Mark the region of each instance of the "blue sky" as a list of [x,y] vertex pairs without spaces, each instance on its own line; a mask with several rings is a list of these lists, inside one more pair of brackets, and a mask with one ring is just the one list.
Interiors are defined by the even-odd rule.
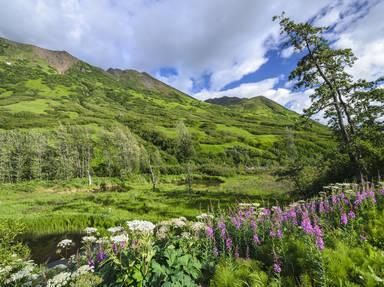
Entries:
[[315,0],[188,0],[62,0],[58,1],[42,0],[0,0],[0,36],[17,41],[35,44],[49,49],[66,50],[75,56],[101,68],[117,67],[148,72],[159,79],[201,100],[223,96],[251,97],[263,95],[298,112],[309,105],[311,90],[299,91],[292,90],[292,83],[287,82],[288,75],[300,57],[289,49],[283,50],[279,49],[280,38],[278,25],[271,20],[272,16],[284,11],[296,21],[311,21],[317,25],[333,26],[333,30],[328,36],[338,48],[351,47],[359,59],[350,71],[354,77],[372,79],[383,75],[384,67],[384,0],[325,0],[321,1]]

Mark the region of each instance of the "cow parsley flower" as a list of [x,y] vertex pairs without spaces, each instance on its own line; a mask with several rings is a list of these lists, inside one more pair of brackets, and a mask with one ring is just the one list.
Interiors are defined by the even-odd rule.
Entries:
[[127,224],[130,230],[134,232],[148,233],[152,233],[155,227],[155,226],[152,222],[148,221],[138,220],[135,220],[131,221],[127,221]]
[[65,287],[70,283],[71,279],[71,273],[69,272],[62,272],[53,277],[52,279],[48,280],[47,285],[47,287]]
[[129,239],[128,235],[124,234],[120,234],[122,235],[111,236],[110,239],[112,242],[117,243],[124,243],[128,241]]
[[85,243],[93,243],[97,241],[97,238],[94,236],[85,236],[82,238],[82,242]]
[[195,232],[199,232],[205,229],[206,225],[205,223],[201,222],[194,222],[193,224],[192,222],[191,229],[191,230]]
[[107,229],[108,232],[112,234],[114,234],[122,232],[124,230],[123,227],[119,226],[115,226],[117,227],[111,227]]
[[68,239],[65,239],[61,241],[57,244],[58,249],[59,248],[66,249],[72,247],[74,244],[72,240]]

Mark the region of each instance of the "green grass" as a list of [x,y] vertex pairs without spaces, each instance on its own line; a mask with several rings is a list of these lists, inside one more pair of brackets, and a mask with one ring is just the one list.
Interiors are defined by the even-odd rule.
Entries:
[[[69,182],[58,181],[42,182],[37,181],[14,184],[1,184],[0,189],[0,218],[9,218],[20,221],[26,224],[26,232],[37,235],[79,231],[91,223],[103,227],[126,220],[140,218],[157,222],[163,219],[181,216],[191,218],[211,208],[219,208],[235,205],[238,201],[255,202],[272,202],[286,199],[290,190],[286,182],[278,182],[273,176],[266,174],[247,175],[224,178],[196,176],[192,192],[187,192],[183,180],[183,176],[163,176],[157,192],[152,192],[150,183],[145,177],[135,176],[122,182],[118,179],[96,178],[93,186],[88,186],[86,180],[76,179]],[[91,191],[97,190],[103,181],[109,186],[114,186],[120,191]]]

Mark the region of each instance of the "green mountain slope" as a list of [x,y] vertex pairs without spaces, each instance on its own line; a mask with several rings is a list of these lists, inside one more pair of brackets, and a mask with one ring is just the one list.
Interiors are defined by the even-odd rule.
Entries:
[[[77,125],[89,128],[97,145],[100,132],[126,127],[130,129],[141,145],[160,152],[164,162],[176,165],[175,150],[177,146],[177,122],[183,121],[191,134],[196,153],[194,160],[199,164],[213,163],[235,165],[235,153],[245,154],[249,164],[267,165],[279,161],[286,140],[287,128],[294,129],[298,115],[263,97],[240,101],[230,106],[225,107],[199,101],[157,80],[145,73],[129,70],[110,69],[106,71],[88,64],[64,52],[51,51],[29,45],[16,43],[0,38],[0,129],[7,130],[32,129],[47,133],[56,131],[59,126]],[[330,134],[325,127],[317,124],[309,130],[295,130],[295,136],[298,148],[304,153],[309,155],[324,151],[329,145]],[[104,158],[100,158],[91,162],[95,166],[102,164]]]

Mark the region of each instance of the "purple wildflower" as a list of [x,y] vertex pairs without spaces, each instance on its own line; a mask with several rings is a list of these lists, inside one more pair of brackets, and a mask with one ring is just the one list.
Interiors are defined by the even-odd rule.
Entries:
[[206,229],[206,234],[208,238],[213,239],[214,239],[214,231],[212,227],[211,226],[207,226]]
[[88,266],[93,267],[95,266],[95,263],[93,259],[92,258],[88,258]]
[[322,237],[316,237],[316,245],[318,246],[319,250],[323,250],[324,248],[324,242]]
[[221,238],[224,239],[226,238],[226,226],[223,220],[218,223],[218,227],[220,231]]
[[280,273],[281,271],[281,267],[279,263],[277,262],[275,262],[273,266],[273,269],[275,273]]
[[257,229],[257,225],[254,219],[252,219],[250,223],[251,226],[253,231],[255,231]]
[[366,236],[365,236],[362,234],[360,234],[360,240],[364,242],[367,240]]
[[350,210],[348,214],[348,217],[351,219],[355,219],[356,217],[355,212],[354,214],[353,210]]
[[227,251],[231,251],[232,247],[232,239],[228,237],[226,240],[226,247]]
[[241,221],[239,217],[235,216],[231,218],[231,221],[233,225],[234,225],[237,230],[239,230],[241,226]]
[[302,215],[302,219],[301,226],[303,228],[304,232],[308,234],[312,234],[313,232],[313,228],[311,224],[311,221],[308,215],[308,212],[306,211],[304,211]]
[[348,221],[348,218],[345,212],[343,212],[340,219],[341,223],[341,224],[346,225],[347,225]]
[[213,253],[216,258],[219,254],[218,249],[215,245],[213,248]]
[[100,262],[107,258],[107,257],[106,253],[102,250],[100,250],[97,255],[96,258],[97,261]]
[[253,240],[256,245],[260,244],[260,241],[258,235],[255,233],[253,236]]

